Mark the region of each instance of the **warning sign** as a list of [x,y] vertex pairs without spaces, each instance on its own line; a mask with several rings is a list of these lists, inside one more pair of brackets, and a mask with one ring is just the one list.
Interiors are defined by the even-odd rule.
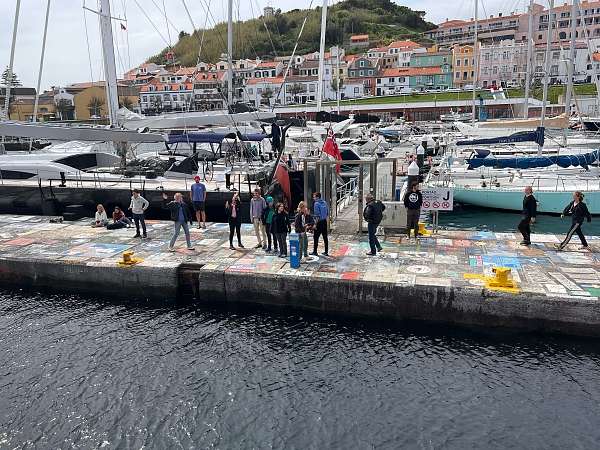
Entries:
[[423,210],[442,211],[453,211],[453,190],[449,188],[426,188],[422,190],[423,201],[422,208]]

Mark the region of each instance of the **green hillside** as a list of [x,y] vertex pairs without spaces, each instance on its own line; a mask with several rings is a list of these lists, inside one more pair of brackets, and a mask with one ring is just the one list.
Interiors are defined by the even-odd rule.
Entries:
[[[349,36],[356,34],[369,34],[372,46],[391,42],[400,39],[410,39],[423,42],[422,32],[432,28],[434,25],[423,20],[424,13],[397,4],[390,0],[345,0],[329,8],[326,38],[327,47],[334,45],[343,45],[349,53],[359,50],[350,48],[348,44]],[[297,54],[301,54],[319,50],[321,7],[311,10],[303,10],[297,9],[286,12],[277,11],[273,17],[253,19],[234,23],[234,59],[259,57],[265,59],[280,55],[291,54],[304,19],[308,15],[307,21],[298,45]],[[213,28],[205,30],[203,47],[199,57],[206,62],[216,62],[226,50],[227,23],[219,23]],[[196,30],[192,35],[182,32],[172,50],[178,63],[188,66],[196,65],[202,30]],[[166,54],[170,50],[166,48],[148,61],[162,64],[166,63]]]

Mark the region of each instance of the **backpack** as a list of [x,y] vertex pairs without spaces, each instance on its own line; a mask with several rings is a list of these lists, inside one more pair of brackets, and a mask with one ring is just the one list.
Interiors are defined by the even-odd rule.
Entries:
[[268,205],[266,208],[264,208],[261,216],[261,220],[262,224],[266,225],[267,223],[267,219],[270,209]]
[[383,220],[383,212],[385,208],[385,204],[384,206],[379,200],[376,200],[371,207],[372,210],[371,217],[373,223],[378,224]]

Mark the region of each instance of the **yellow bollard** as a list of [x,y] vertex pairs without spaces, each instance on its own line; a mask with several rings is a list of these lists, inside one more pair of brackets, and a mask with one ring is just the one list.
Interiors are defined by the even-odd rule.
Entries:
[[495,276],[487,276],[479,274],[464,274],[464,279],[476,279],[484,281],[484,284],[487,289],[513,293],[519,293],[520,291],[515,281],[510,277],[511,273],[511,269],[507,267],[493,267],[492,271]]
[[143,261],[142,259],[133,257],[134,253],[133,251],[127,251],[122,254],[122,259],[117,262],[117,265],[123,267],[132,266],[139,263]]
[[419,222],[418,225],[418,232],[420,236],[429,236],[430,234],[430,232],[425,228],[426,226],[426,224],[422,222]]

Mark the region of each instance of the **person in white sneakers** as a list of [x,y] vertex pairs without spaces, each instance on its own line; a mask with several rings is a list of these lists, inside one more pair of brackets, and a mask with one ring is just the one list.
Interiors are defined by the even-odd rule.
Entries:
[[[135,189],[133,191],[129,208],[132,212],[132,213],[136,228],[136,235],[133,237],[141,237],[146,238],[147,236],[145,220],[144,214],[149,205],[149,203],[146,199],[141,196],[139,190]],[[140,223],[142,228],[143,234],[144,235],[140,236]]]
[[192,217],[190,210],[186,203],[183,201],[183,197],[181,193],[175,193],[173,201],[168,202],[168,197],[166,193],[163,193],[163,208],[170,211],[171,220],[174,222],[174,231],[169,246],[169,251],[175,251],[175,243],[180,232],[180,229],[183,228],[185,235],[188,250],[195,250],[191,243],[190,234],[188,223],[191,223]]

